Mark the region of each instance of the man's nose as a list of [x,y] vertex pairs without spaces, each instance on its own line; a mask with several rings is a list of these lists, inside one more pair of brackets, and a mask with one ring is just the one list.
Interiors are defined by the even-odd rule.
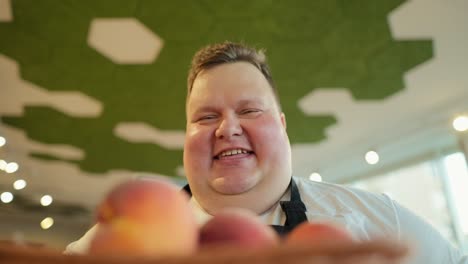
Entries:
[[241,126],[240,121],[237,116],[230,116],[223,118],[216,131],[215,134],[217,138],[228,139],[229,139],[234,136],[238,136],[242,135],[243,131]]

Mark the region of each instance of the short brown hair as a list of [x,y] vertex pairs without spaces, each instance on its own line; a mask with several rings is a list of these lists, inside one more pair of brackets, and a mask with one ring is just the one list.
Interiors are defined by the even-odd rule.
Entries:
[[267,61],[264,50],[257,50],[244,44],[226,41],[226,42],[206,46],[199,50],[194,56],[191,63],[191,67],[189,71],[187,83],[188,90],[187,91],[187,100],[189,98],[192,88],[194,82],[199,73],[203,70],[209,69],[215,66],[226,63],[230,63],[242,61],[247,62],[255,66],[259,70],[269,83],[279,107],[281,109],[278,93],[271,74]]

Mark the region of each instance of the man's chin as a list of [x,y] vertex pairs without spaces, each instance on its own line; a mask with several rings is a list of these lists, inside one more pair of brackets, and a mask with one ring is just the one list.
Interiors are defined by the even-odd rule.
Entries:
[[212,188],[218,193],[222,195],[240,195],[248,192],[255,187],[255,186],[257,182],[252,179],[241,181],[242,180],[237,180],[227,179],[223,177],[215,179],[212,183]]

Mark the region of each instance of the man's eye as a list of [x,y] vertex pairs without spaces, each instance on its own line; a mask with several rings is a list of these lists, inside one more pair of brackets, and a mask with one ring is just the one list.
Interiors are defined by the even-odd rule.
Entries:
[[198,119],[200,121],[206,120],[210,120],[216,118],[216,116],[214,115],[205,115],[207,116],[203,116]]
[[255,114],[260,112],[260,110],[258,109],[244,109],[246,110],[242,110],[241,113],[241,114],[246,115]]

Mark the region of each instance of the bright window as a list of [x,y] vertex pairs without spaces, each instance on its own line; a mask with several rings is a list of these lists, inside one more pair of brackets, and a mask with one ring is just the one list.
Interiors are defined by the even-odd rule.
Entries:
[[468,180],[468,170],[465,158],[463,153],[459,152],[447,156],[443,159],[445,168],[448,186],[451,191],[451,197],[453,201],[453,206],[455,210],[457,217],[457,224],[462,234],[465,246],[465,249],[468,248]]
[[449,240],[455,241],[450,228],[450,219],[444,194],[442,182],[435,174],[431,162],[423,162],[415,165],[399,169],[395,171],[367,179],[353,183],[353,186],[376,193],[385,193],[402,205],[408,208],[423,218],[437,229]]

